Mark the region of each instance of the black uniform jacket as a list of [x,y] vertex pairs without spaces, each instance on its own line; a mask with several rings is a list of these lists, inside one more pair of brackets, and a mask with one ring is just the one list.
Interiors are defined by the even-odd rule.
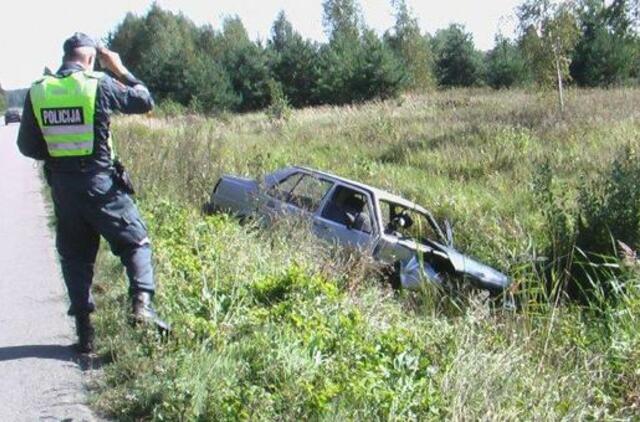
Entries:
[[[44,138],[35,118],[29,92],[26,98],[19,130],[17,144],[20,151],[23,155],[38,160],[44,160],[46,169],[53,172],[72,172],[93,173],[106,170],[111,170],[113,165],[111,150],[108,141],[110,134],[110,114],[117,112],[128,114],[139,114],[148,112],[153,108],[154,104],[152,97],[146,87],[132,75],[128,74],[119,81],[108,75],[101,78],[97,88],[94,130],[95,139],[93,155],[86,157],[75,157],[53,158],[49,156]],[[84,69],[77,63],[64,63],[58,71],[57,76],[65,76]]]

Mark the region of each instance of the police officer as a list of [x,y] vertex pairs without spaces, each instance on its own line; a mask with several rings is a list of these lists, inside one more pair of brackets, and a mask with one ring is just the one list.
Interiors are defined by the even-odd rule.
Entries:
[[[144,222],[114,167],[114,155],[110,131],[110,114],[115,111],[127,114],[146,113],[153,108],[154,102],[147,88],[126,69],[118,54],[98,45],[92,38],[82,33],[76,33],[64,42],[63,64],[55,75],[47,75],[33,84],[26,99],[17,142],[22,155],[45,162],[45,174],[51,189],[56,218],[56,245],[60,258],[63,275],[71,303],[68,313],[75,317],[79,351],[86,353],[93,350],[94,329],[89,318],[95,307],[90,290],[94,273],[94,265],[101,235],[107,240],[113,253],[119,257],[126,270],[132,302],[133,322],[152,322],[162,330],[168,330],[166,323],[159,319],[151,304],[155,289],[151,260],[151,247]],[[93,71],[97,56],[101,66],[114,75]]]

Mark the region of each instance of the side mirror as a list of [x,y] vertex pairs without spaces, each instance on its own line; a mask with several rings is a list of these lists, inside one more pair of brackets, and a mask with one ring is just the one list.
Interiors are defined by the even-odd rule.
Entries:
[[347,222],[347,228],[349,229],[353,229],[355,225],[356,221],[356,216],[352,213],[347,212],[345,214]]
[[448,246],[452,247],[453,245],[453,231],[450,222],[446,219],[444,223],[445,225],[445,233]]

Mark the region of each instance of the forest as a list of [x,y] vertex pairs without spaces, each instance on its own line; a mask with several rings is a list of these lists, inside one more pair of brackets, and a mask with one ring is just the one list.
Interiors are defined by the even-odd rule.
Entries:
[[324,0],[323,5],[323,23],[328,42],[322,43],[305,39],[289,22],[284,10],[278,15],[267,40],[251,40],[239,16],[226,16],[221,28],[195,25],[187,16],[164,10],[155,3],[143,17],[130,14],[107,36],[107,44],[120,54],[133,73],[146,82],[158,99],[201,113],[218,113],[224,111],[253,111],[273,106],[277,111],[286,106],[298,108],[325,104],[338,105],[395,97],[405,92],[421,92],[439,88],[488,86],[497,89],[518,87],[553,88],[564,85],[584,87],[606,87],[636,85],[640,74],[640,39],[638,35],[638,2],[627,0],[577,0],[559,3],[548,0],[527,0],[515,9],[518,21],[516,34],[496,34],[494,48],[489,51],[478,51],[471,35],[462,24],[454,24],[430,34],[422,31],[415,16],[404,0],[392,0],[396,24],[380,36],[368,27],[362,16],[357,0]]

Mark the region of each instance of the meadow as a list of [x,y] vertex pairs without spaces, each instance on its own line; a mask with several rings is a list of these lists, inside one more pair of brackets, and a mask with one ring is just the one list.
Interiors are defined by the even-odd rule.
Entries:
[[[558,235],[577,224],[581,193],[609,171],[615,159],[634,163],[640,139],[640,89],[602,90],[569,90],[565,113],[559,114],[554,95],[532,91],[449,90],[343,107],[323,107],[294,110],[281,119],[272,112],[206,117],[163,108],[146,117],[118,117],[113,124],[116,149],[132,174],[139,194],[137,199],[154,243],[158,309],[175,327],[171,338],[163,343],[150,331],[130,329],[126,320],[127,286],[121,266],[103,247],[96,276],[98,348],[105,363],[104,374],[91,385],[97,411],[121,420],[325,420],[626,419],[640,413],[640,284],[633,262],[611,276],[621,288],[615,299],[581,304],[561,296],[562,270],[553,271],[560,250],[570,249],[572,240]],[[451,220],[457,247],[513,276],[518,309],[497,308],[475,291],[455,299],[428,286],[420,292],[394,291],[366,257],[346,254],[315,241],[303,228],[287,221],[263,231],[225,215],[203,216],[199,211],[221,173],[230,173],[258,178],[271,170],[295,164],[318,168],[386,189],[426,206],[439,219]]]

